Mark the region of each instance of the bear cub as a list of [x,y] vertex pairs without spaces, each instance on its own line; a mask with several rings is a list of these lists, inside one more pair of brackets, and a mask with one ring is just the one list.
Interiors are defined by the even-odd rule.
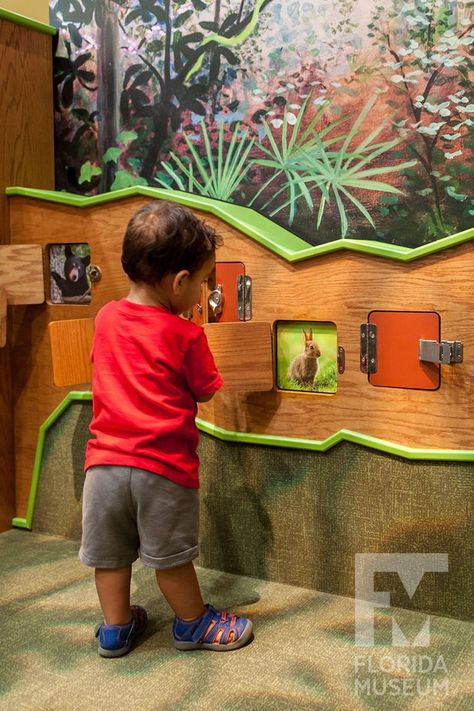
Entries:
[[90,297],[90,286],[86,270],[90,263],[90,254],[85,257],[80,257],[74,254],[69,244],[65,246],[64,278],[55,271],[51,271],[51,276],[55,281],[61,292],[64,301],[80,301],[82,297]]

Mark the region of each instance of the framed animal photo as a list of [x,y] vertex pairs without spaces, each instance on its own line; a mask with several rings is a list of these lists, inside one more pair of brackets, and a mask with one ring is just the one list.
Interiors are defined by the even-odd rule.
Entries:
[[74,244],[56,244],[50,245],[48,250],[50,281],[50,302],[56,304],[68,303],[87,304],[91,302],[91,285],[88,270],[90,263],[90,249],[88,243],[76,243]]
[[337,389],[337,333],[336,324],[329,322],[305,321],[279,321],[275,323],[276,341],[277,387],[282,390],[301,391],[320,393],[335,393]]

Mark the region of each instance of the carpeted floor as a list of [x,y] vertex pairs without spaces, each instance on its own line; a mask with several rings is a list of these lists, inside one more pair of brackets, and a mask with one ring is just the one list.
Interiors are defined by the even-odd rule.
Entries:
[[392,648],[391,627],[393,616],[408,638],[414,638],[427,617],[416,612],[393,608],[376,614],[376,647],[363,649],[354,645],[354,600],[305,589],[201,568],[197,571],[206,601],[250,615],[255,625],[255,639],[244,649],[224,654],[201,652],[176,652],[171,641],[171,612],[155,589],[153,573],[137,564],[133,581],[133,602],[146,605],[151,621],[145,637],[127,657],[108,661],[98,657],[93,633],[100,616],[91,572],[77,560],[77,541],[20,530],[12,530],[0,535],[0,608],[1,630],[0,663],[0,708],[4,711],[24,709],[39,711],[90,711],[107,709],[153,711],[296,711],[310,709],[358,710],[367,709],[423,711],[437,709],[474,710],[474,624],[441,617],[431,617],[431,642],[429,647]]

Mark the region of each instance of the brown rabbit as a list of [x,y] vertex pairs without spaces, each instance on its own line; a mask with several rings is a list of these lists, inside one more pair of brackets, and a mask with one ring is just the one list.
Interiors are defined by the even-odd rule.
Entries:
[[313,339],[312,328],[307,331],[303,330],[304,338],[304,352],[296,356],[290,364],[287,373],[287,379],[294,381],[300,384],[313,384],[319,369],[318,359],[321,354],[319,346]]

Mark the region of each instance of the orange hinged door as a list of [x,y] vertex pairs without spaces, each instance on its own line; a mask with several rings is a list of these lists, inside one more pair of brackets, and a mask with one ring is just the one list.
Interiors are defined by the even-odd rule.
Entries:
[[211,308],[209,311],[209,321],[214,320],[219,323],[239,321],[237,287],[237,280],[239,276],[245,274],[245,267],[243,263],[239,262],[217,262],[215,270],[215,281],[216,285],[221,285],[223,296],[223,303],[221,313],[212,318]]
[[376,338],[377,342],[376,352],[377,366],[377,372],[369,375],[369,381],[372,385],[379,386],[413,389],[436,390],[440,385],[440,364],[419,361],[419,339],[433,340],[440,341],[440,316],[434,312],[372,311],[369,315],[368,324],[376,324],[377,330]]
[[224,381],[224,391],[265,391],[272,390],[274,381],[273,372],[272,342],[271,325],[267,322],[260,322],[249,321],[234,323],[210,323],[203,326],[218,369]]

